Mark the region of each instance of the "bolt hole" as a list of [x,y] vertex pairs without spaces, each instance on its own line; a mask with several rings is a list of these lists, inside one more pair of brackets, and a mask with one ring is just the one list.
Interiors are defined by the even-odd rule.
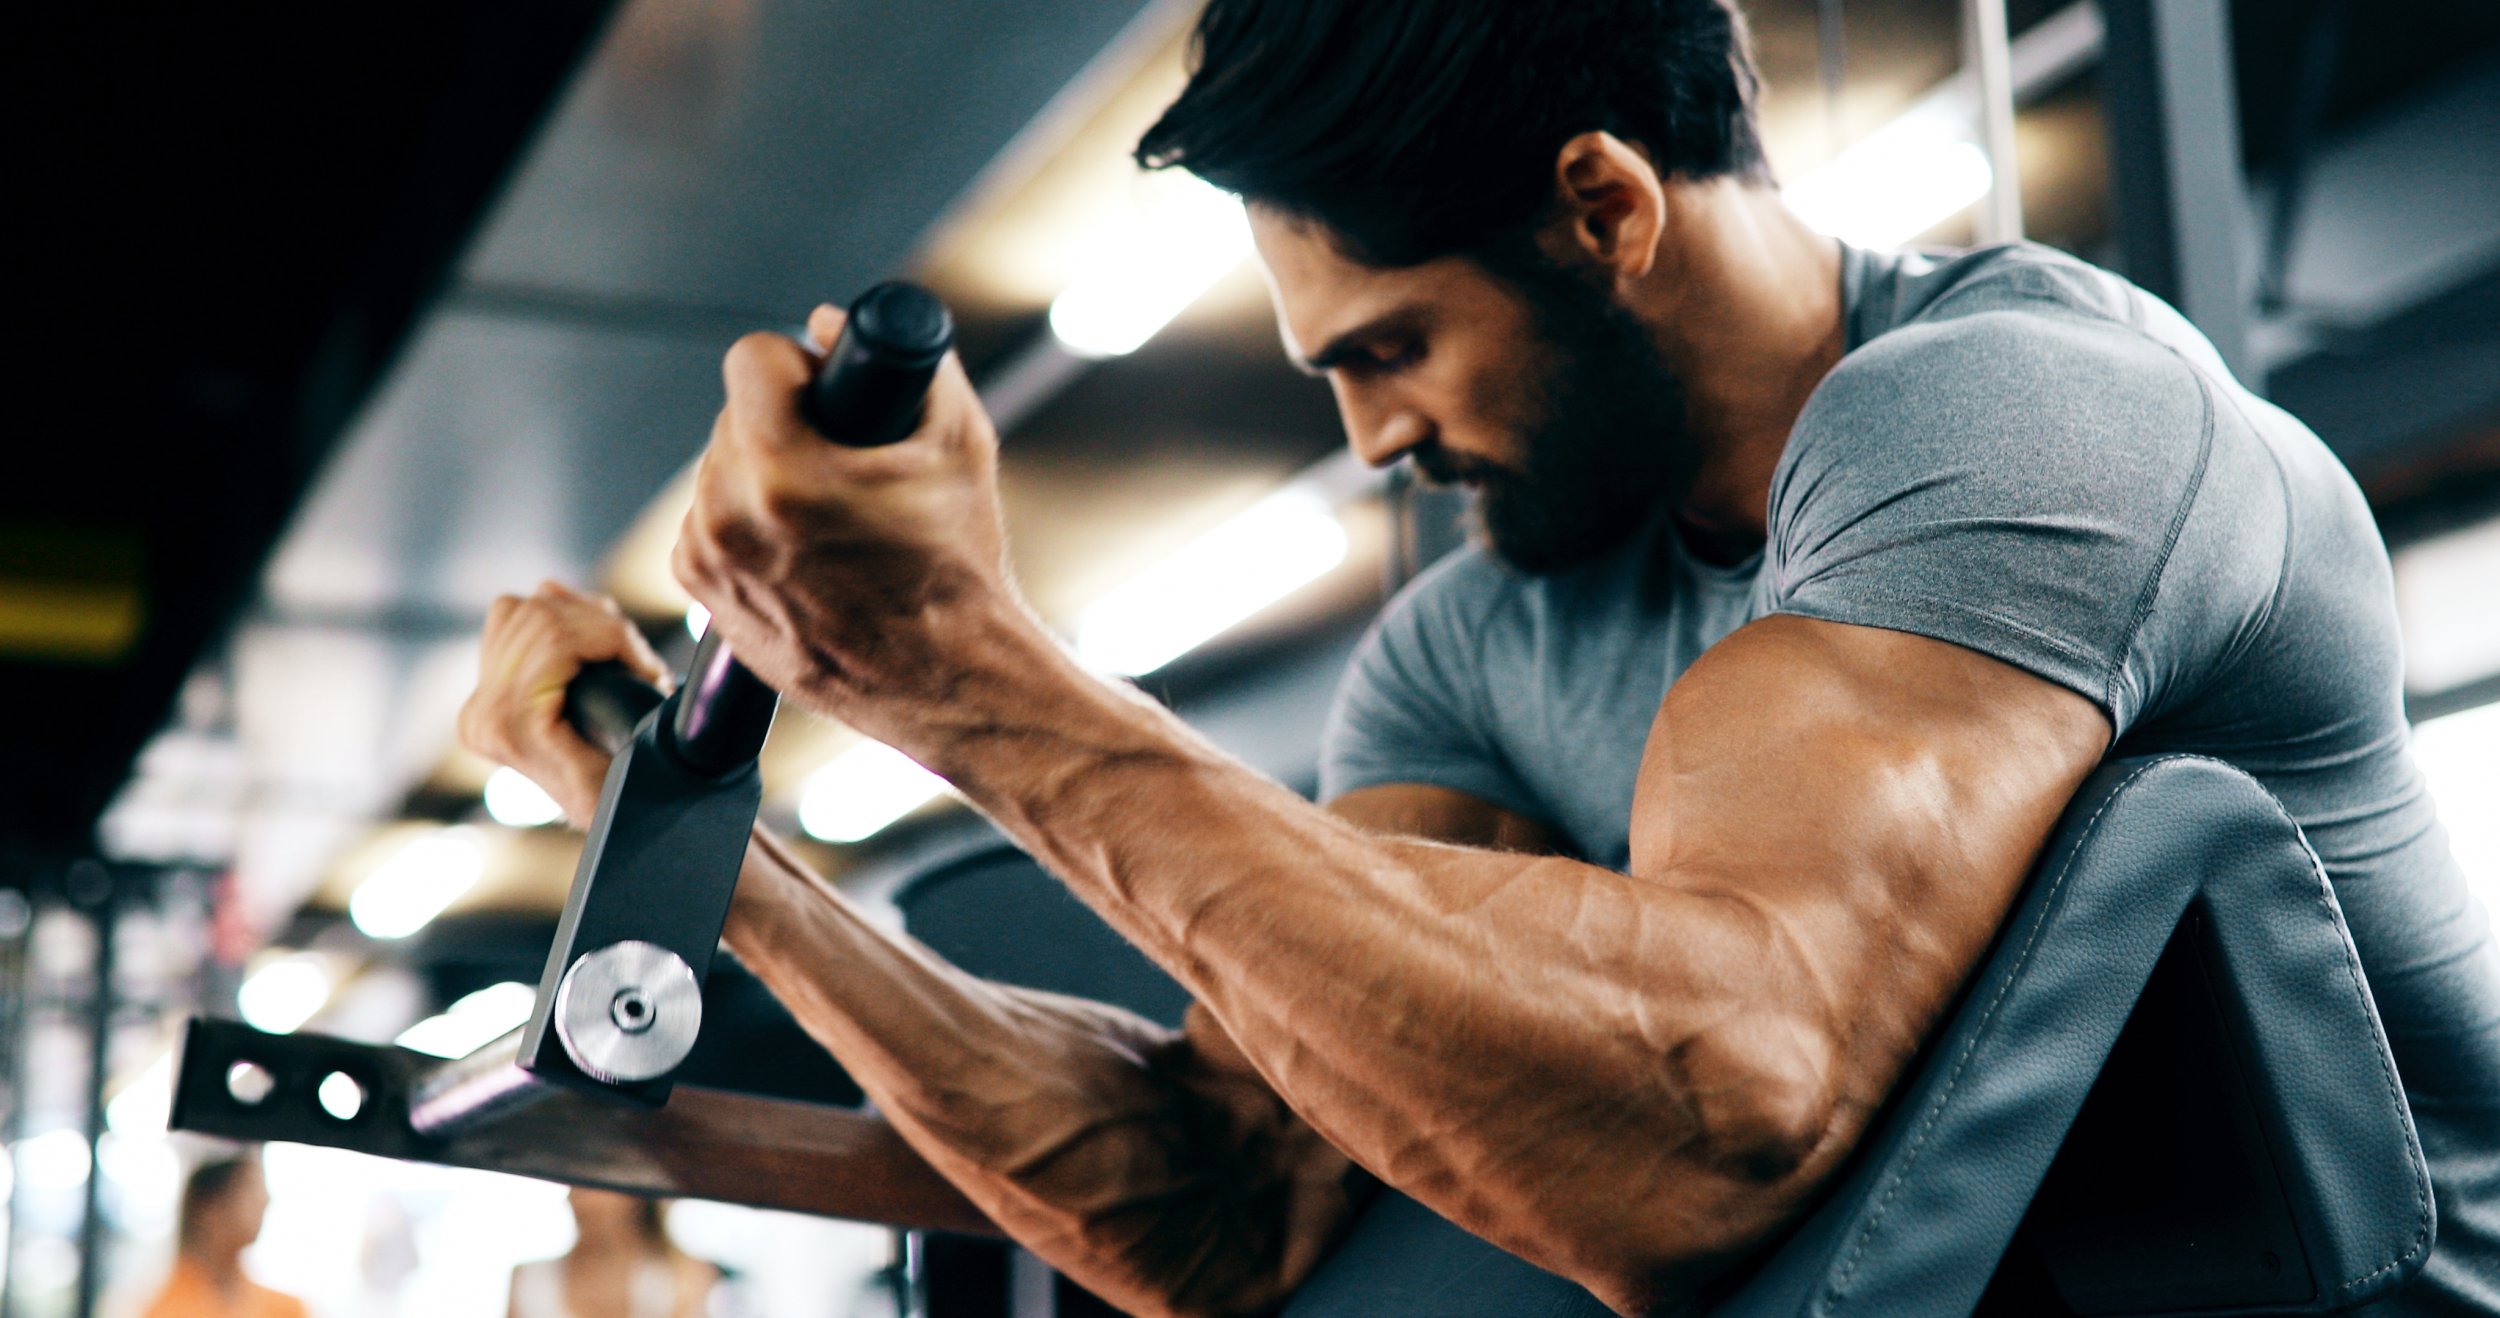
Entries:
[[363,1085],[343,1072],[332,1071],[321,1080],[316,1091],[316,1099],[325,1113],[342,1122],[353,1120],[365,1107],[366,1093]]
[[237,1102],[248,1107],[256,1107],[266,1100],[276,1087],[275,1078],[267,1068],[251,1061],[237,1061],[227,1069],[225,1081],[228,1093]]

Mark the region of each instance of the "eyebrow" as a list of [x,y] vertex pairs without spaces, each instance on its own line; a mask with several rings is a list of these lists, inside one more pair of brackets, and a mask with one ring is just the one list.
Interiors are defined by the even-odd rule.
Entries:
[[1293,359],[1294,367],[1306,375],[1319,376],[1345,365],[1364,355],[1363,346],[1366,341],[1395,331],[1412,329],[1419,310],[1411,305],[1400,305],[1334,337],[1309,357]]

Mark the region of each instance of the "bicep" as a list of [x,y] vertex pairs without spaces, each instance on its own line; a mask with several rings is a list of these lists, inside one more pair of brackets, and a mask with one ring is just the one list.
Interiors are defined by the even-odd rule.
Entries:
[[2069,798],[2105,749],[2110,727],[2096,705],[2070,690],[1969,649],[1907,633],[1776,615],[1745,627],[1703,655],[1667,694],[1646,749],[1632,818],[1632,871],[1743,909],[1779,950],[1798,1016],[1833,1044],[1834,1094],[1861,1115],[1878,1103],[1943,1006],[1984,950]]

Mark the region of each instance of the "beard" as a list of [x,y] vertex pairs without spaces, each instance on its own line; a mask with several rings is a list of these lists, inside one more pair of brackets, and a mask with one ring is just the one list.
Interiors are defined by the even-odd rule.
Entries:
[[1637,318],[1594,282],[1532,253],[1499,272],[1527,302],[1544,365],[1529,390],[1530,418],[1520,432],[1522,458],[1517,466],[1463,462],[1434,445],[1415,453],[1416,466],[1435,483],[1469,482],[1478,488],[1474,514],[1477,531],[1496,555],[1525,573],[1548,575],[1584,564],[1626,543],[1661,510],[1687,495],[1700,456],[1685,424],[1685,389]]

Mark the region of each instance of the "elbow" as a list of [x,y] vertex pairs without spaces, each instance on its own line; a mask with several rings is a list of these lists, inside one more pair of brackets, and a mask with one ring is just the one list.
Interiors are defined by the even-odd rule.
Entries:
[[1680,1303],[1707,1288],[1787,1223],[1837,1159],[1836,1136],[1843,1134],[1833,1060],[1838,1053],[1828,1032],[1791,1014],[1739,1014],[1696,1033],[1667,1052],[1672,1100],[1683,1110],[1680,1174],[1671,1184],[1672,1208],[1647,1200],[1636,1213],[1610,1216],[1611,1228],[1543,1254],[1543,1264],[1581,1284],[1616,1313],[1630,1315],[1681,1312]]
[[1693,1158],[1702,1168],[1741,1189],[1776,1190],[1790,1185],[1828,1141],[1837,1116],[1836,1049],[1828,1031],[1793,1014],[1773,1011],[1737,1014],[1694,1035],[1669,1052],[1670,1074],[1694,1121]]

